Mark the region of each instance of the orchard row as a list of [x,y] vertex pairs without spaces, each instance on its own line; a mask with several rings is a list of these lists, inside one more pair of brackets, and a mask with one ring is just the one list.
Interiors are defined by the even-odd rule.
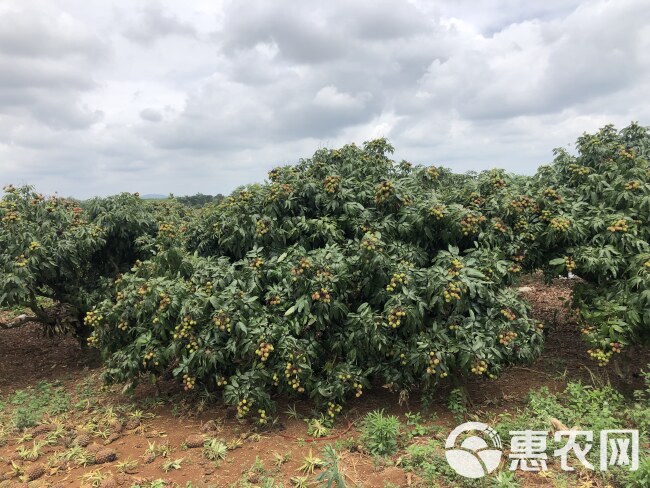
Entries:
[[650,136],[647,130],[634,124],[619,132],[610,126],[578,140],[576,155],[557,149],[555,161],[532,177],[514,176],[499,170],[459,175],[437,166],[422,167],[391,160],[392,147],[383,139],[333,150],[319,150],[312,158],[271,170],[267,183],[243,186],[221,201],[193,210],[174,201],[148,202],[129,194],[83,202],[41,196],[28,187],[7,187],[0,205],[0,305],[28,306],[47,332],[71,332],[103,352],[106,380],[134,386],[138,381],[176,378],[186,390],[206,389],[220,394],[243,415],[256,415],[264,423],[278,396],[305,397],[333,417],[348,397],[358,397],[378,383],[406,395],[413,388],[426,393],[444,381],[461,381],[469,375],[495,379],[508,365],[532,361],[543,347],[544,325],[529,318],[528,307],[512,288],[521,273],[543,270],[549,278],[570,272],[581,277],[572,297],[591,356],[602,365],[630,345],[647,341],[650,324],[650,165]]

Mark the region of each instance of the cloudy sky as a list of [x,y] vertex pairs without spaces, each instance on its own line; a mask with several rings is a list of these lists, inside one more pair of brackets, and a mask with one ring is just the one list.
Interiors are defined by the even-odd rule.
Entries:
[[549,0],[534,2],[511,0],[327,0],[170,1],[0,0],[0,183],[33,184],[39,191],[84,197],[127,191],[168,194],[225,193],[244,183],[263,180],[270,167],[308,157],[317,149],[386,136],[396,148],[396,156],[416,163],[441,164],[462,172],[499,166],[521,173],[533,173],[538,165],[551,161],[553,147],[569,145],[579,135],[610,122],[622,127],[633,119],[650,126],[650,0]]

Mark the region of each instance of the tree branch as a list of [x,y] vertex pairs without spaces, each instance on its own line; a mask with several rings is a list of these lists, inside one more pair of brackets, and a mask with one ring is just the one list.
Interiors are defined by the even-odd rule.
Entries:
[[0,322],[0,329],[11,329],[20,327],[29,322],[42,322],[38,317],[30,316],[24,314],[17,317],[13,320],[8,322]]
[[47,313],[38,305],[36,297],[34,291],[30,289],[30,301],[29,305],[31,310],[33,311],[37,318],[37,321],[41,322],[45,324],[53,323]]

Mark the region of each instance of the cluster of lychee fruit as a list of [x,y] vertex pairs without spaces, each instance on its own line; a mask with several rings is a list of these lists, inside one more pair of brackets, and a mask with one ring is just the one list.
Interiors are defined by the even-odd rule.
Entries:
[[518,334],[516,332],[510,331],[506,331],[506,332],[499,334],[498,339],[499,337],[499,343],[505,346],[507,346],[513,341],[517,338]]
[[472,192],[469,197],[470,199],[471,204],[478,207],[484,204],[485,203],[485,199],[484,198],[480,196],[480,194],[476,192]]
[[444,301],[448,303],[452,301],[452,299],[456,300],[460,300],[461,296],[462,288],[462,283],[451,282],[447,286],[443,292]]
[[565,266],[568,272],[570,272],[574,271],[577,267],[577,263],[571,257],[565,256],[564,259],[565,262]]
[[237,409],[237,417],[239,418],[243,418],[249,413],[252,402],[245,398],[238,402]]
[[191,318],[192,317],[187,316],[182,319],[180,324],[178,324],[175,328],[173,336],[174,339],[184,338],[188,338],[191,334],[191,330],[194,325],[196,325],[196,321]]
[[610,232],[627,232],[629,229],[627,221],[624,219],[617,219],[612,225],[607,228]]
[[516,315],[512,310],[508,308],[503,308],[505,309],[501,309],[500,313],[508,320],[512,321],[516,319]]
[[563,217],[556,217],[551,219],[550,224],[551,228],[557,231],[561,232],[565,232],[569,229],[571,225],[571,221],[567,218]]
[[192,377],[188,374],[184,374],[183,377],[184,390],[187,391],[192,390],[195,386],[196,382],[196,378]]
[[488,365],[486,361],[484,360],[479,360],[472,366],[471,371],[473,373],[477,375],[482,375],[486,372],[487,372]]
[[426,168],[426,173],[428,177],[432,180],[435,180],[439,178],[440,174],[440,170],[435,166],[430,166]]
[[632,149],[629,150],[629,151],[623,148],[621,148],[619,152],[619,155],[622,157],[629,159],[633,159],[635,156],[634,150]]
[[328,404],[327,415],[332,418],[333,418],[342,411],[342,406],[338,404],[332,402],[328,402]]
[[89,326],[94,327],[98,326],[102,321],[103,320],[103,316],[98,312],[93,310],[87,312],[85,317],[84,319],[84,323]]
[[460,271],[464,268],[463,264],[459,259],[455,258],[451,261],[451,265],[448,271],[448,275],[452,277],[457,277],[460,275]]
[[161,293],[160,296],[159,310],[163,310],[165,309],[171,304],[172,300],[171,296],[165,293]]
[[602,367],[607,365],[613,353],[612,351],[605,351],[599,348],[595,349],[588,349],[588,353],[591,358],[598,362],[598,365]]
[[258,414],[259,416],[258,423],[262,425],[266,424],[268,421],[265,409],[258,409]]
[[592,325],[586,324],[582,326],[580,330],[582,334],[587,335],[592,333],[595,329],[596,328]]
[[12,223],[17,222],[20,220],[20,216],[18,212],[13,210],[10,210],[6,212],[2,218],[3,222]]
[[469,214],[461,219],[460,223],[460,227],[463,235],[467,236],[471,234],[475,234],[478,230],[480,224],[486,220],[486,217],[482,215]]
[[329,291],[325,288],[321,288],[321,289],[314,292],[313,292],[311,296],[312,300],[316,301],[320,301],[324,303],[330,303],[331,299],[331,296]]
[[240,202],[248,202],[252,197],[252,192],[251,192],[247,190],[243,190],[238,194],[238,198]]
[[264,220],[258,220],[256,223],[256,234],[261,237],[268,233],[270,229],[270,224],[268,221]]
[[316,271],[316,277],[324,280],[331,281],[331,280],[334,276],[332,272],[327,268],[321,268]]
[[255,352],[260,358],[262,362],[266,362],[267,361],[269,357],[271,352],[273,352],[274,348],[275,347],[271,344],[266,342],[262,342],[255,351]]
[[543,210],[540,215],[540,220],[544,221],[545,222],[550,222],[552,214],[553,213],[549,210]]
[[153,365],[158,366],[159,362],[156,358],[156,354],[152,351],[148,351],[145,355],[143,359],[143,364],[146,368],[148,362],[149,362],[153,361]]
[[504,188],[507,184],[505,179],[499,176],[497,173],[493,173],[490,177],[490,181],[491,185],[495,188],[500,189]]
[[339,188],[341,177],[337,175],[330,175],[325,178],[324,183],[324,187],[326,192],[332,194],[337,192]]
[[435,351],[430,351],[429,354],[429,364],[427,368],[427,374],[428,374],[432,375],[437,373],[437,367],[440,363],[440,360],[437,355]]
[[395,290],[398,286],[407,284],[408,280],[405,273],[394,273],[391,278],[390,282],[386,287],[386,291],[391,292]]
[[219,309],[217,313],[213,318],[213,322],[218,329],[223,332],[231,333],[231,320],[230,318],[223,309]]
[[286,198],[292,193],[293,189],[291,185],[284,183],[286,184],[273,184],[269,192],[268,199],[271,201],[276,201],[280,199]]
[[306,270],[310,269],[312,266],[311,262],[307,258],[303,257],[300,260],[299,265],[292,268],[291,272],[293,276],[294,281],[298,279],[298,277],[304,274]]
[[515,230],[519,231],[523,231],[529,228],[529,223],[525,219],[521,218],[516,221],[514,226]]
[[434,205],[429,211],[430,215],[435,218],[435,219],[440,220],[445,216],[446,206],[442,205]]
[[612,350],[612,352],[617,353],[621,353],[623,346],[620,342],[610,342],[610,344],[609,344]]
[[385,202],[387,200],[393,195],[394,191],[394,184],[390,181],[383,181],[376,187],[375,196],[374,200],[376,204],[380,204]]
[[401,324],[402,318],[406,316],[406,310],[401,307],[396,307],[389,312],[388,319],[388,325],[392,328],[398,328]]
[[174,237],[176,234],[176,230],[174,225],[170,223],[161,223],[159,227],[159,233],[162,235],[169,237]]
[[588,175],[591,171],[592,170],[588,167],[576,164],[572,163],[574,164],[569,164],[568,168],[571,173],[577,176],[584,176]]
[[556,190],[552,188],[547,188],[543,191],[543,195],[556,203],[562,203],[563,199],[562,198]]
[[192,340],[187,343],[186,348],[190,354],[191,354],[198,351],[199,347],[198,341],[195,339]]
[[91,347],[98,347],[99,343],[99,339],[96,337],[94,333],[87,338],[87,344]]
[[361,244],[361,249],[368,251],[374,251],[380,247],[380,240],[378,235],[374,233],[366,233],[363,238]]
[[516,199],[510,202],[510,205],[516,210],[520,212],[530,208],[535,208],[536,204],[534,200],[530,197],[526,195],[521,195]]
[[16,265],[19,267],[25,267],[28,263],[26,256],[23,253],[15,258],[16,262]]
[[287,379],[289,384],[292,388],[302,394],[305,390],[304,387],[300,386],[300,382],[298,376],[302,371],[302,369],[290,362],[288,362],[285,368],[285,375]]

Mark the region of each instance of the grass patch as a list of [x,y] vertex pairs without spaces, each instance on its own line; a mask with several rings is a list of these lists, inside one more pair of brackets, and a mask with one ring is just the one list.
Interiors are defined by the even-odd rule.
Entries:
[[10,421],[14,428],[21,430],[38,425],[45,416],[55,416],[64,413],[69,409],[70,403],[70,398],[64,387],[57,383],[41,382],[33,388],[23,390],[19,390],[9,397],[8,404],[12,407],[11,417]]

